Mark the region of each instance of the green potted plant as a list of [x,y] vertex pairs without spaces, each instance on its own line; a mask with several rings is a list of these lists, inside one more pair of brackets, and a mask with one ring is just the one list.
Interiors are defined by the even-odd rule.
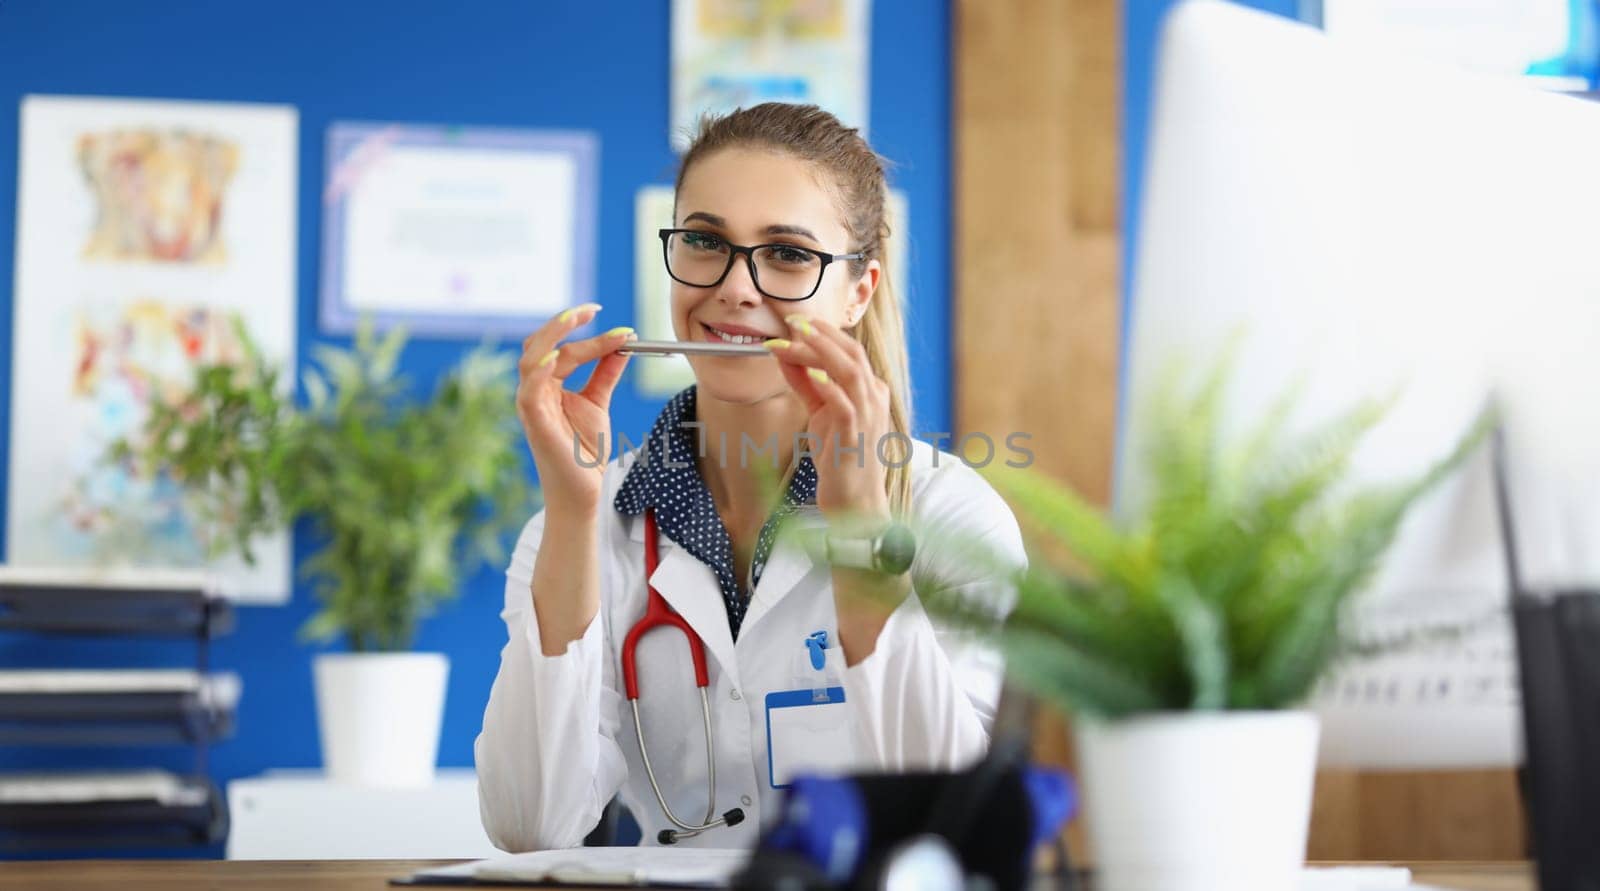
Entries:
[[169,473],[186,489],[198,513],[229,533],[211,541],[213,553],[237,551],[250,561],[249,541],[303,517],[323,545],[299,565],[321,605],[300,630],[301,641],[327,642],[342,637],[348,652],[319,653],[313,665],[324,763],[332,779],[372,785],[418,785],[433,777],[449,662],[444,654],[410,652],[420,622],[459,593],[461,581],[478,563],[503,561],[503,537],[536,509],[522,463],[514,404],[514,361],[486,345],[467,354],[424,400],[415,399],[396,369],[407,336],[398,327],[381,338],[363,323],[350,350],[325,345],[313,348],[318,367],[305,372],[306,406],[297,407],[279,393],[279,372],[263,359],[241,327],[237,328],[247,358],[240,364],[199,366],[189,394],[154,406],[140,437],[113,446],[113,459],[134,462],[147,473]]
[[[1028,546],[1029,566],[1013,574],[1018,599],[1005,617],[920,585],[917,592],[933,611],[990,636],[1006,655],[1008,678],[1074,716],[1088,827],[1094,843],[1100,888],[1274,890],[1295,887],[1304,858],[1319,727],[1304,703],[1325,668],[1346,649],[1342,609],[1373,575],[1409,507],[1455,469],[1490,425],[1487,413],[1448,455],[1416,477],[1390,485],[1358,487],[1346,480],[1357,445],[1387,411],[1381,399],[1360,404],[1306,432],[1287,433],[1297,393],[1291,392],[1241,440],[1224,442],[1221,413],[1228,363],[1223,362],[1195,386],[1184,388],[1175,374],[1150,403],[1140,481],[1145,492],[1118,522],[1041,473],[995,465],[982,472],[1017,510]],[[959,549],[971,560],[993,561],[969,542],[941,541],[930,546]]]

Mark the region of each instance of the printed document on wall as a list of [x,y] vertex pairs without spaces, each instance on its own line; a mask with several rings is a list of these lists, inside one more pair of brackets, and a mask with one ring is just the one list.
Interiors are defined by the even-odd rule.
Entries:
[[870,0],[673,0],[671,113],[673,147],[683,152],[699,118],[704,113],[721,113],[770,101],[816,104],[833,113],[845,124],[867,133],[868,112]]

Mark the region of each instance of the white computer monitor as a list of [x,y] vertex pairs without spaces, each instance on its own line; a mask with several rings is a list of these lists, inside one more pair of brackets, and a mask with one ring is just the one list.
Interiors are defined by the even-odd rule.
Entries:
[[[1401,387],[1399,400],[1356,457],[1357,480],[1401,479],[1446,453],[1492,391],[1499,394],[1507,423],[1523,569],[1534,584],[1600,581],[1600,104],[1340,45],[1313,28],[1212,0],[1190,0],[1169,14],[1161,43],[1132,284],[1131,321],[1115,488],[1119,511],[1138,503],[1143,485],[1141,399],[1170,359],[1204,363],[1241,331],[1227,427],[1239,431],[1300,375],[1309,375],[1298,420],[1308,424],[1366,397]],[[1325,762],[1388,767],[1513,764],[1520,756],[1512,653],[1506,623],[1493,623],[1462,640],[1345,668],[1320,690]],[[1416,507],[1363,603],[1366,627],[1449,623],[1504,607],[1508,595],[1486,462],[1479,460]]]

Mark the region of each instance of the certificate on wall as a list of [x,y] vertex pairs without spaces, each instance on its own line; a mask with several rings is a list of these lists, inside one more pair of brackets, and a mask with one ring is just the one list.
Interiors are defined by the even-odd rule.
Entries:
[[320,318],[323,329],[334,334],[352,332],[361,318],[369,315],[380,329],[403,323],[415,335],[476,338],[491,334],[520,339],[560,310],[593,299],[598,175],[598,138],[587,132],[340,123],[329,130]]

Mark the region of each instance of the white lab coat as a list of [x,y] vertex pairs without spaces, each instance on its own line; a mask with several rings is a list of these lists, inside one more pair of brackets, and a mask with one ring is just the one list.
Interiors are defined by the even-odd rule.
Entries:
[[[698,633],[705,644],[716,757],[716,814],[741,806],[747,818],[739,826],[713,829],[679,844],[718,847],[751,847],[781,794],[769,781],[765,694],[794,688],[805,635],[822,628],[829,632],[828,666],[842,678],[855,746],[848,759],[855,768],[873,770],[950,769],[969,765],[985,751],[999,693],[1002,664],[993,650],[930,619],[914,594],[917,578],[937,578],[960,587],[962,595],[1010,607],[1010,585],[920,547],[913,562],[913,593],[892,613],[871,655],[846,669],[840,648],[830,571],[787,536],[775,543],[734,642],[713,570],[663,535],[653,583],[662,596]],[[542,655],[530,584],[546,517],[541,511],[524,527],[508,570],[503,618],[509,635],[475,746],[481,815],[488,837],[501,849],[514,852],[580,845],[616,792],[642,825],[644,844],[655,844],[656,831],[670,827],[650,788],[620,674],[620,644],[645,607],[643,516],[625,516],[609,508],[634,454],[614,459],[606,470],[599,534],[601,604],[596,619],[565,654]],[[661,791],[679,818],[698,823],[705,815],[708,784],[701,703],[683,635],[668,627],[645,635],[636,649],[640,714]],[[1020,531],[1007,505],[979,474],[949,453],[918,440],[912,454],[912,506],[918,523],[977,534],[1021,566],[1024,560]],[[804,506],[797,521],[822,525],[816,506]]]

